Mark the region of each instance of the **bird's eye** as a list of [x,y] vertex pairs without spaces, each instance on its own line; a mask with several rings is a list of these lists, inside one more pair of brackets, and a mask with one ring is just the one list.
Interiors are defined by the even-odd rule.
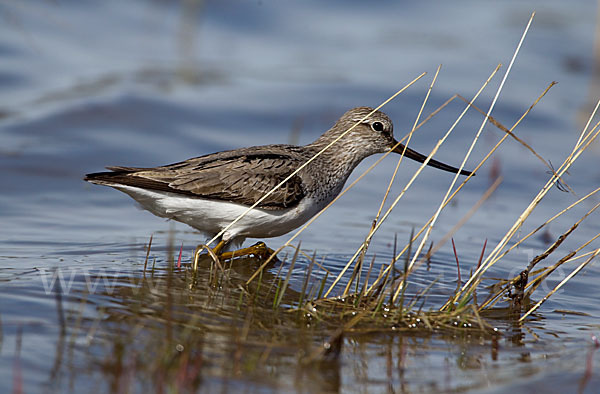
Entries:
[[384,127],[382,123],[380,122],[376,122],[372,123],[371,127],[374,131],[378,132],[382,132],[384,129]]

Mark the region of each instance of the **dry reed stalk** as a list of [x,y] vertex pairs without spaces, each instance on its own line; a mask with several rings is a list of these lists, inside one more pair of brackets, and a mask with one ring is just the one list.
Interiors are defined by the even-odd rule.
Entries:
[[382,211],[394,181],[407,148],[409,144],[413,134],[416,129],[424,109],[428,101],[431,92],[434,86],[442,66],[439,65],[433,78],[416,118],[412,128],[410,132],[402,154],[398,160],[397,164],[390,180],[387,188],[375,218],[375,222],[378,220]]
[[556,241],[541,254],[535,257],[528,265],[529,266],[525,269],[529,272],[541,261],[546,258],[559,247],[566,238],[578,227],[580,223],[584,220],[594,211],[600,206],[600,202],[593,207],[583,216],[564,233],[558,237]]
[[[546,94],[554,84],[550,84],[538,97],[534,102],[513,125],[510,129],[511,133],[532,110]],[[509,134],[505,134],[478,164],[472,172],[476,173],[481,167],[491,156],[507,138]],[[444,207],[453,199],[466,183],[472,175],[467,177],[448,199],[445,204]],[[413,242],[420,236],[433,219],[433,217],[431,217],[410,241]],[[406,245],[395,258],[398,259],[406,252],[408,245]],[[468,105],[475,107],[470,101]],[[378,284],[375,281],[372,286]]]
[[594,259],[600,252],[600,248],[596,248],[591,256],[577,267],[543,298],[539,301],[524,314],[519,320],[519,323],[526,319],[529,315],[539,308],[547,299],[557,291],[573,277],[578,273]]
[[553,221],[584,201],[599,191],[600,191],[600,188],[597,188],[583,197],[578,200],[570,205],[566,208],[559,212],[532,231],[525,236],[518,240],[516,243],[499,255],[498,259],[501,259],[507,254],[522,243],[540,230]]
[[197,247],[195,252],[194,254],[193,271],[196,272],[198,267],[200,252],[204,249],[206,249],[208,253],[212,260],[221,271],[222,272],[224,272],[224,269],[218,257],[214,252],[208,245],[209,244],[202,244]]
[[472,216],[495,191],[503,181],[503,177],[499,176],[480,198],[459,221],[435,244],[417,264],[417,267],[423,262],[429,258],[439,250]]
[[596,235],[573,251],[570,252],[553,265],[543,269],[539,276],[530,282],[530,287],[528,283],[528,290],[525,296],[530,296],[545,279],[560,266],[565,263],[567,263],[581,259],[586,257],[594,253],[594,250],[575,257],[576,254],[580,252],[583,248],[587,247],[593,241],[600,237],[600,233],[596,234]]
[[[588,120],[581,134],[575,147],[571,153],[567,158],[561,167],[562,168],[573,155],[573,152],[575,152],[576,148],[579,147],[582,142],[583,136],[584,135],[600,105],[600,100],[599,100]],[[571,208],[576,205],[581,201],[587,198],[591,195],[597,191],[598,190],[595,190],[583,198],[579,201],[573,204],[546,222],[546,224],[553,220]],[[518,124],[525,116],[539,101],[553,85],[554,84],[551,84],[534,103],[526,112],[517,123]],[[499,145],[501,143],[505,140],[508,135],[508,134],[502,138],[490,152],[484,159],[476,169],[476,171],[479,167],[491,154]],[[559,179],[560,181],[561,176],[568,168],[568,166],[561,174],[557,174],[557,173],[553,171],[553,177],[547,182],[550,183],[554,178],[556,183]],[[471,281],[471,280],[476,276],[474,275],[479,273],[483,266],[480,266],[470,279],[465,285],[462,290],[463,290],[463,292],[467,285],[469,285]],[[525,241],[524,240],[543,227],[545,224],[542,225],[535,230],[529,234],[523,239],[519,242]],[[503,257],[507,253],[520,243],[517,243],[517,245],[515,245],[503,254],[502,255],[498,257],[498,259]],[[593,140],[594,140],[597,135],[597,132],[595,136],[590,140],[586,146],[586,149]],[[442,307],[443,308],[447,307],[449,305],[450,301]],[[590,136],[592,132],[590,132],[586,138],[586,139]],[[491,255],[486,259],[486,263],[489,259]],[[512,129],[511,127],[511,131],[513,130],[515,126],[514,125]],[[595,129],[598,125],[598,124],[593,128]],[[495,250],[499,247],[497,246]],[[578,156],[581,152],[577,155]],[[554,184],[553,182],[552,185]]]
[[[556,263],[539,271],[532,271],[535,265],[540,261],[545,258],[557,248],[571,232],[575,230],[582,221],[600,206],[599,202],[581,218],[555,241],[545,252],[540,255],[535,257],[528,265],[526,271],[531,274],[541,273],[527,284],[526,289],[529,289],[524,297],[530,296],[543,281],[560,266],[565,263],[570,262],[589,255],[591,252],[578,257],[573,257],[578,253],[596,239],[600,237],[600,233],[590,239],[573,251],[570,252]],[[488,298],[480,307],[480,310],[492,308],[497,303],[500,298],[518,278],[518,276],[512,279],[507,281],[507,285],[503,287],[493,295]]]
[[[403,159],[413,134],[415,131],[419,122],[420,118],[427,103],[431,92],[434,86],[442,66],[439,65],[425,96],[412,128],[408,135],[406,143],[389,182],[374,220],[371,228],[361,247],[362,249],[360,253],[361,258],[356,261],[362,261],[372,238],[375,232],[375,228],[376,224],[379,219],[384,206]],[[350,286],[357,270],[360,264],[356,264],[353,276],[346,287],[342,296],[347,295]]]
[[[527,143],[513,133],[501,123],[491,116],[487,116],[488,121],[507,134],[527,149],[547,167],[551,173],[556,174],[556,173],[553,167]],[[575,195],[575,193],[571,187],[563,180],[561,178],[560,183],[565,185],[571,193]],[[480,113],[485,116],[485,112],[478,107],[474,105],[471,106]],[[468,104],[468,100],[461,95],[457,94],[456,96]],[[558,83],[554,81],[549,85],[548,89],[549,89]]]
[[[485,272],[499,260],[499,256],[501,251],[515,234],[543,198],[575,161],[590,145],[600,133],[599,121],[589,133],[585,133],[600,103],[598,100],[598,104],[581,134],[576,145],[571,153],[562,164],[556,173],[551,176],[551,177],[537,195],[519,217],[510,229],[486,259],[482,265],[471,277],[456,294],[454,301],[458,299],[465,291],[474,289],[481,280],[481,276]],[[446,308],[452,301],[448,301],[443,308]]]
[[[488,121],[487,117],[491,114],[504,85],[509,75],[518,54],[530,27],[535,15],[535,11],[531,16],[518,44],[496,93],[490,105],[485,117],[464,158],[459,168],[459,169],[463,169],[482,132],[484,127]],[[446,206],[445,202],[449,197],[451,192],[459,177],[459,173],[456,173],[438,209],[434,215],[433,219],[428,226],[426,231],[413,257],[409,266],[411,270],[429,237],[432,231],[437,219],[441,213],[442,209]],[[394,298],[399,294],[397,292]]]
[[[464,116],[470,107],[467,105],[457,119],[440,140],[436,144],[427,158],[420,166],[394,201],[369,235],[368,239],[372,238],[374,234],[380,227],[416,179],[432,157],[435,155],[440,147]],[[330,293],[357,256],[360,254],[364,247],[364,242],[354,254],[327,291],[325,297]],[[473,100],[475,100],[489,83],[501,65],[498,65],[481,87],[475,95]]]
[[[494,183],[490,186],[482,196],[461,219],[451,230],[446,233],[439,242],[434,245],[432,245],[425,255],[409,270],[409,273],[420,266],[424,262],[428,260],[436,251],[440,249],[442,245],[450,239],[454,233],[466,223],[469,219],[493,193],[502,181],[502,177],[498,177]],[[410,249],[408,250],[407,257],[411,255]],[[395,292],[399,292],[402,289],[398,288]],[[415,239],[412,236],[411,239]],[[483,252],[481,258],[483,257]]]

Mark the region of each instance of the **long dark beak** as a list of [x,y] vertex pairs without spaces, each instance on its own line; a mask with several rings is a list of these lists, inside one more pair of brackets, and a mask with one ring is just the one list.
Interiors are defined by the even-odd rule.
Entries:
[[[400,144],[392,151],[400,154],[404,153],[405,156],[418,162],[423,163],[427,158],[427,157],[407,147],[405,153],[404,150],[406,145]],[[458,173],[459,169],[440,162],[433,159],[429,159],[428,165],[442,170],[454,173]],[[471,175],[471,172],[465,170],[461,170],[459,174],[467,176]],[[394,141],[394,145],[398,145],[397,141]]]

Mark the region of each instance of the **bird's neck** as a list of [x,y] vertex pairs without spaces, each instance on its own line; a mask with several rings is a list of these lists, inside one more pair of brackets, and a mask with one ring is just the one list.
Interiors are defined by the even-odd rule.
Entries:
[[329,159],[342,157],[347,161],[354,163],[354,166],[358,165],[363,159],[373,153],[361,149],[360,142],[358,141],[349,134],[341,137],[342,133],[334,129],[330,129],[307,146],[313,148],[317,153],[326,148],[320,155]]
[[[330,130],[307,146],[312,148],[315,153],[321,152],[319,156],[316,160],[320,163],[326,163],[326,166],[331,170],[338,173],[338,175],[345,180],[355,168],[366,156],[362,154],[362,150],[354,142],[349,136],[344,136],[330,146],[329,146],[340,134]],[[326,147],[327,149],[323,151]]]

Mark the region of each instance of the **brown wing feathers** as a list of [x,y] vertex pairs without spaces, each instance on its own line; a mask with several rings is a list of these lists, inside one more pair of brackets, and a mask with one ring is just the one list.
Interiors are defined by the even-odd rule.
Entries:
[[[95,183],[112,185],[119,184],[203,198],[225,200],[248,205],[252,205],[282,181],[302,163],[302,159],[275,153],[269,152],[250,152],[243,154],[232,155],[233,152],[222,152],[192,159],[182,162],[155,168],[107,167],[114,171],[89,174],[84,179]],[[257,206],[266,209],[280,209],[296,205],[304,195],[301,178],[295,175]]]

